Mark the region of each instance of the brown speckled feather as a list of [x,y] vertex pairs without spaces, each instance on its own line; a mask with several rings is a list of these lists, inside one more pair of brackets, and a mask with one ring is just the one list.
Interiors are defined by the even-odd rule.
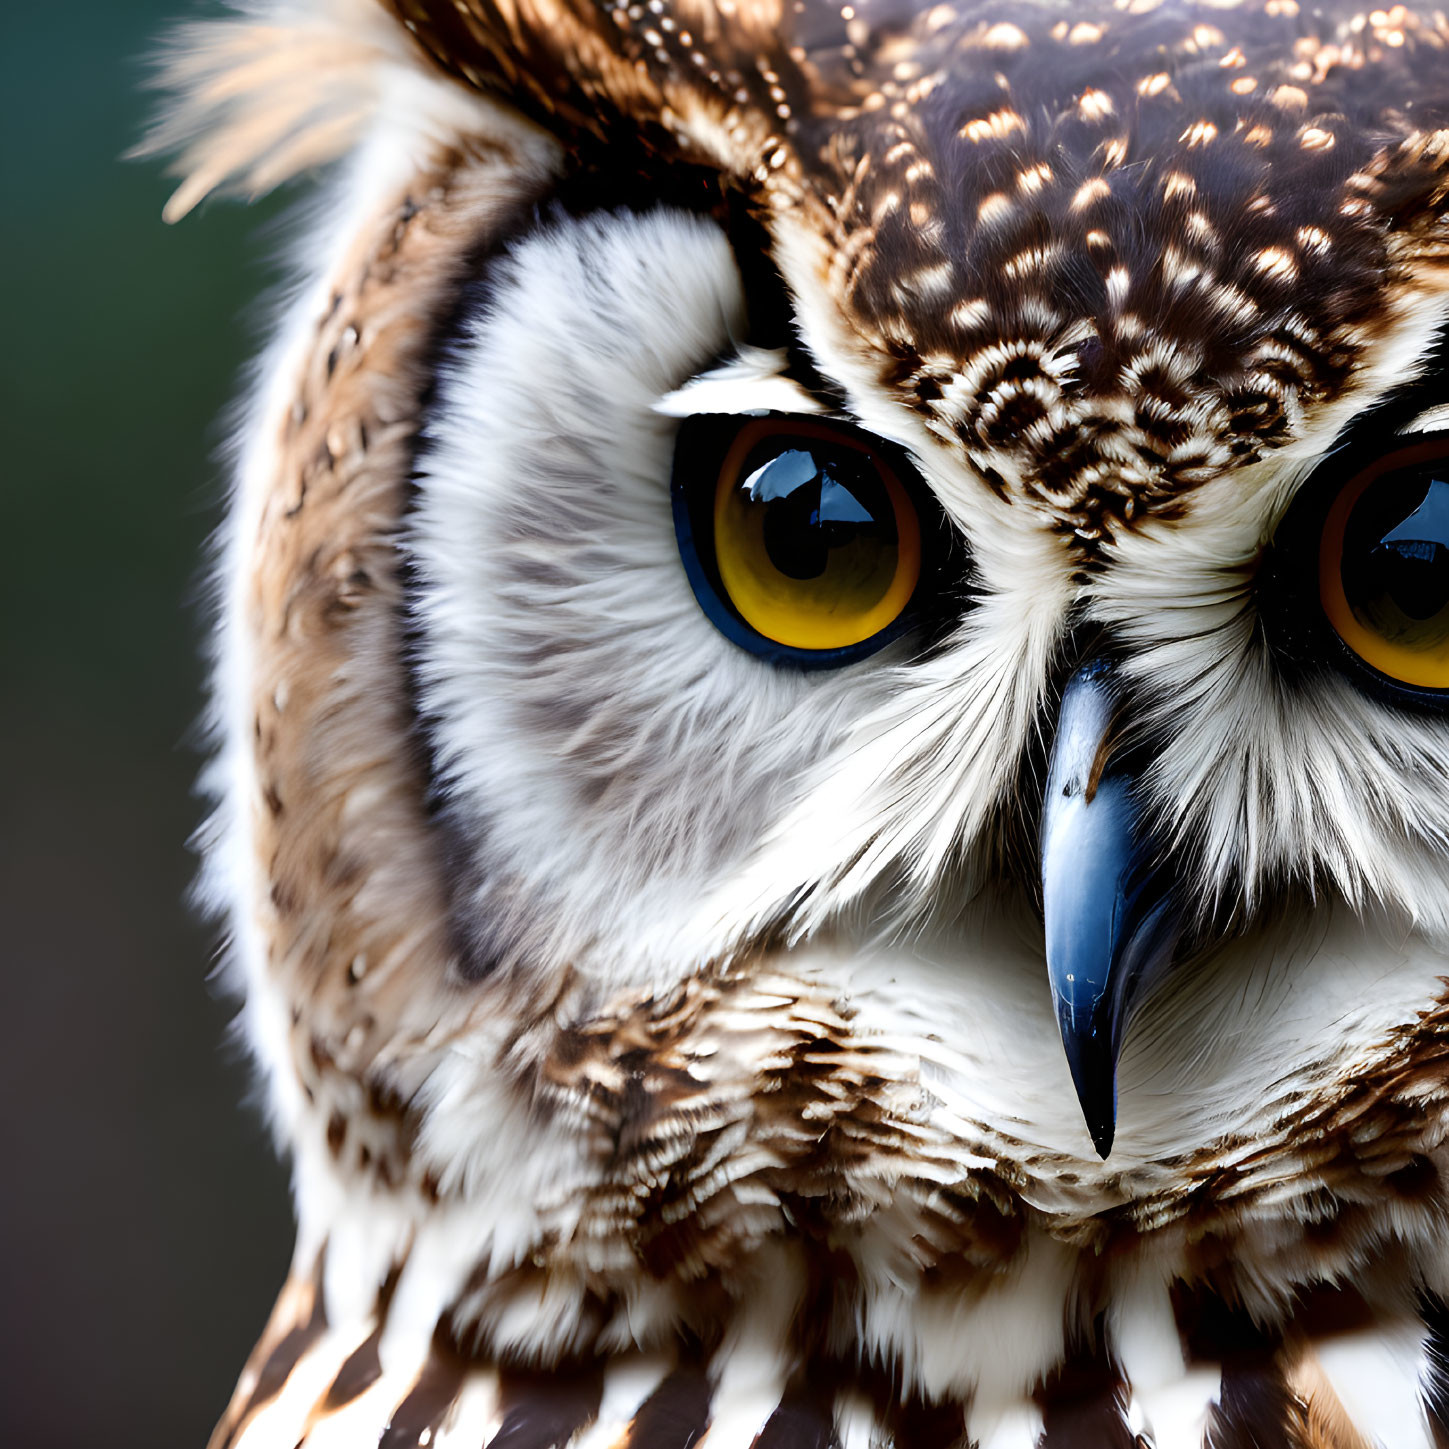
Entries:
[[[390,1398],[411,1429],[442,1421],[469,1385],[497,1396],[493,1328],[515,1298],[576,1282],[588,1305],[569,1341],[607,1341],[636,1271],[679,1291],[678,1314],[697,1332],[717,1334],[749,1289],[736,1270],[752,1251],[788,1231],[819,1288],[796,1352],[816,1356],[810,1382],[841,1382],[836,1407],[786,1407],[774,1432],[814,1444],[849,1403],[892,1403],[840,1360],[858,1304],[849,1248],[862,1232],[890,1242],[927,1297],[1009,1273],[1026,1235],[1042,1229],[1098,1256],[1181,1243],[1201,1287],[1235,1297],[1239,1278],[1292,1254],[1323,1275],[1382,1251],[1380,1205],[1441,1220],[1449,1207],[1441,1164],[1449,1101],[1446,1003],[1383,1058],[1379,1070],[1285,1120],[1273,1140],[1223,1142],[1197,1160],[1162,1164],[1162,1185],[1105,1212],[1092,1195],[1046,1220],[1032,1203],[1044,1193],[1071,1201],[1052,1158],[1028,1153],[989,1123],[975,1127],[999,1155],[994,1166],[953,1167],[960,1143],[934,1139],[911,1119],[920,1088],[915,1065],[853,1036],[848,1019],[788,978],[761,977],[745,963],[739,971],[696,981],[675,996],[589,1005],[568,976],[531,982],[526,1022],[496,1066],[538,1111],[588,1125],[597,1143],[597,1178],[568,1210],[576,1229],[531,1266],[462,1288],[441,1330],[453,1346],[400,1380],[371,1370],[371,1324],[349,1325],[299,1422],[322,1426],[361,1393]],[[408,454],[428,343],[429,288],[440,297],[491,224],[504,157],[487,149],[443,158],[376,218],[344,265],[309,346],[252,577],[255,663],[256,826],[275,979],[293,1008],[292,1059],[309,1108],[303,1122],[350,1181],[421,1206],[458,1199],[459,1186],[416,1162],[417,1088],[452,1041],[522,982],[461,994],[449,975],[452,947],[404,711],[370,676],[401,649],[392,535],[405,502]],[[1281,1346],[1249,1362],[1227,1362],[1214,1446],[1251,1445],[1265,1422],[1281,1423],[1284,1444],[1358,1449],[1307,1354]],[[284,1381],[306,1353],[319,1354],[315,1293],[296,1282],[286,1292],[214,1444],[273,1444],[260,1428]],[[1112,1444],[1122,1418],[1112,1369],[1089,1349],[1080,1369],[1069,1367],[1039,1390],[1051,1445]],[[686,1444],[709,1410],[703,1379],[663,1380],[635,1421],[639,1449]],[[1253,1206],[1299,1168],[1310,1139],[1323,1211],[1288,1241],[1281,1220],[1255,1220]],[[565,1412],[548,1377],[517,1381],[492,1443],[532,1445],[524,1426],[593,1412],[583,1400]],[[920,1406],[922,1429],[895,1428],[898,1446],[956,1443],[961,1411]],[[729,1141],[739,1142],[740,1167],[718,1171]],[[740,1039],[738,1055],[719,1052],[720,1033]],[[882,1406],[883,1425],[916,1411]]]
[[1414,278],[1431,271],[1442,288],[1449,244],[1440,216],[1449,182],[1449,22],[1436,10],[1301,7],[1293,0],[1222,6],[1074,6],[1069,20],[1051,7],[810,3],[680,6],[396,1],[398,12],[438,62],[478,86],[516,91],[543,122],[618,147],[643,136],[661,153],[704,154],[784,210],[804,210],[828,246],[821,279],[886,386],[897,391],[1001,489],[1026,495],[1089,546],[1141,511],[1172,511],[1180,494],[1294,435],[1304,410],[1341,392],[1394,310],[1412,305]]
[[[255,509],[239,523],[247,914],[263,964],[249,986],[290,1147],[347,1210],[303,1222],[297,1265],[213,1441],[213,1449],[421,1444],[614,1449],[767,1449],[965,1448],[970,1396],[929,1397],[860,1347],[873,1298],[897,1292],[946,1323],[952,1304],[1001,1301],[1039,1264],[1064,1264],[1072,1319],[1059,1363],[1029,1390],[1045,1449],[1140,1449],[1137,1392],[1111,1348],[1109,1278],[1134,1270],[1172,1280],[1163,1338],[1214,1399],[1204,1432],[1212,1449],[1358,1449],[1367,1442],[1323,1366],[1344,1342],[1390,1330],[1445,1346],[1443,1318],[1406,1243],[1431,1241],[1449,1219],[1449,1001],[1443,993],[1351,1075],[1334,1064],[1283,1100],[1276,1122],[1112,1177],[1035,1143],[1011,1121],[938,1121],[928,1047],[872,1036],[841,995],[795,973],[773,944],[694,968],[676,990],[602,992],[567,961],[468,980],[414,701],[398,684],[410,656],[400,555],[422,423],[456,292],[569,165],[671,177],[683,163],[759,214],[797,299],[827,312],[847,354],[940,441],[960,448],[995,497],[1025,504],[1090,561],[1233,466],[1301,438],[1315,412],[1354,395],[1379,339],[1449,280],[1449,24],[1439,10],[1300,9],[1296,1],[1176,7],[753,4],[395,3],[417,49],[363,48],[469,108],[457,135],[431,136],[335,251],[283,364],[285,404],[265,415],[267,463]],[[443,1091],[477,1108],[473,1128],[567,1138],[579,1165],[537,1202],[538,1236],[508,1258],[476,1246],[467,1154],[428,1136]],[[349,88],[317,131],[294,72],[272,55],[290,101],[269,133],[263,104],[199,160],[179,207],[234,173],[259,186],[334,149],[367,108]],[[419,1319],[399,1279],[440,1255],[449,1246],[442,1312]],[[516,1326],[537,1305],[559,1304],[553,1339],[541,1348]],[[1436,1433],[1449,1415],[1443,1375],[1424,1386]],[[748,1362],[760,1320],[772,1333],[767,1372]],[[180,80],[218,96],[208,59]],[[363,1304],[330,1319],[328,1292]]]

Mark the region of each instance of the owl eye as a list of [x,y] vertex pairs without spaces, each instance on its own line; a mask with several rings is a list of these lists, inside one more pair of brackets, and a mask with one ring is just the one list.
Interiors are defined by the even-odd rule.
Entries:
[[1322,611],[1343,643],[1369,668],[1392,682],[1422,690],[1449,691],[1449,440],[1441,436],[1392,452],[1355,475],[1335,497],[1325,517],[1319,544],[1318,589]]
[[1328,475],[1325,487],[1311,478],[1280,527],[1264,562],[1259,615],[1285,662],[1331,661],[1366,689],[1403,705],[1438,711],[1449,709],[1449,432],[1436,431],[1365,449],[1355,445],[1330,456],[1318,470]]
[[921,486],[900,450],[851,426],[830,420],[772,415],[740,418],[708,415],[689,418],[681,427],[676,449],[672,495],[680,553],[696,597],[708,617],[730,640],[774,662],[813,668],[838,666],[866,656],[910,627],[926,564],[933,518],[923,519]]

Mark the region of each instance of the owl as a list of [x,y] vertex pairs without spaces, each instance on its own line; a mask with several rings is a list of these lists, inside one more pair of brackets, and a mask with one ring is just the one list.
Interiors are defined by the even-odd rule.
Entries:
[[178,158],[177,217],[207,195],[318,173],[236,438],[230,512],[218,549],[206,896],[225,920],[240,1021],[292,1179],[298,1228],[292,1269],[212,1441],[213,1449],[1074,1449],[1444,1449],[1449,1420],[1449,19],[1430,5],[1359,11],[1347,0],[849,0],[262,0],[175,33],[159,69],[170,100],[150,144]]

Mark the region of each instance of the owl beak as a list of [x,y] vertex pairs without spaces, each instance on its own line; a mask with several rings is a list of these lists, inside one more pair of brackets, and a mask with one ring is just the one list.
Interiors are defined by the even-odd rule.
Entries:
[[1122,1039],[1134,1007],[1169,964],[1180,933],[1180,917],[1170,876],[1162,867],[1164,854],[1146,831],[1140,799],[1140,760],[1113,750],[1118,701],[1112,665],[1098,658],[1077,669],[1063,694],[1039,830],[1047,965],[1063,1046],[1087,1126],[1100,1157],[1110,1154],[1116,1127],[1116,1067]]

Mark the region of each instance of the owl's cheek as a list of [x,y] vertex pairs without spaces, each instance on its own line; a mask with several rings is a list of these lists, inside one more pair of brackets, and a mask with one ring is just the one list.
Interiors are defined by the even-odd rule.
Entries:
[[774,668],[724,640],[698,608],[676,545],[669,488],[677,421],[658,412],[659,399],[712,362],[746,324],[740,281],[728,240],[712,221],[663,209],[644,215],[605,213],[554,221],[514,245],[489,275],[488,307],[465,319],[448,347],[415,473],[415,496],[404,537],[418,712],[435,796],[460,860],[456,908],[484,966],[496,959],[572,960],[606,980],[660,979],[707,948],[673,926],[750,851],[873,693],[856,678],[821,679]]

